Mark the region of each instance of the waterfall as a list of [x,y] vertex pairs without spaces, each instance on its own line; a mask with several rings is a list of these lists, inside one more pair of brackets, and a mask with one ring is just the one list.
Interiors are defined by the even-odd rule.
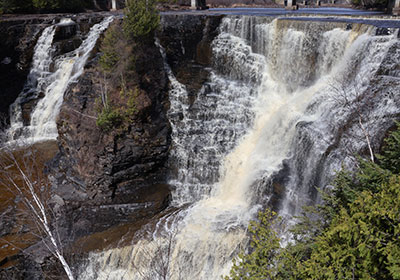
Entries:
[[[114,17],[107,17],[100,23],[93,26],[90,30],[86,38],[76,50],[58,57],[53,57],[52,43],[56,28],[56,26],[51,26],[46,28],[41,35],[35,48],[31,70],[29,74],[28,79],[23,91],[12,107],[11,125],[8,134],[11,142],[23,143],[31,143],[46,140],[56,139],[58,135],[56,124],[56,120],[62,103],[64,94],[71,83],[77,82],[77,80],[84,71],[84,67],[99,37],[112,21]],[[25,98],[28,94],[38,98],[42,94],[45,96],[39,100],[31,113],[30,124],[25,126],[22,119],[21,99]],[[71,20],[66,19],[58,24],[62,25]]]
[[[172,136],[174,148],[171,153],[170,161],[175,162],[178,172],[170,182],[175,188],[173,195],[173,205],[178,206],[197,201],[210,194],[214,190],[219,179],[219,165],[228,152],[233,149],[238,139],[245,133],[254,117],[251,109],[253,105],[254,99],[256,93],[255,88],[260,80],[259,74],[265,61],[261,55],[251,53],[250,48],[239,38],[228,38],[223,34],[219,39],[214,41],[214,53],[216,66],[221,67],[228,56],[230,64],[223,67],[227,71],[225,75],[213,70],[210,75],[210,80],[199,92],[194,102],[190,107],[185,86],[179,83],[173,75],[167,64],[166,67],[171,84],[170,98],[171,106],[168,115],[173,131]],[[245,72],[238,71],[239,67],[246,68]]]
[[56,29],[54,25],[44,29],[34,49],[34,53],[30,73],[28,74],[27,81],[22,92],[15,102],[11,105],[10,112],[11,110],[10,119],[10,128],[8,132],[10,138],[12,139],[15,134],[23,129],[22,111],[20,105],[21,99],[28,95],[32,94],[36,97],[45,85],[46,78],[50,75],[50,66],[52,62],[52,57],[53,53],[52,44]]
[[[389,50],[399,41],[396,35],[375,36],[373,27],[359,24],[348,30],[346,23],[334,23],[262,18],[246,16],[226,16],[221,24],[218,35],[212,43],[214,64],[209,79],[198,93],[194,101],[189,100],[185,86],[178,81],[166,63],[165,67],[170,81],[170,109],[168,114],[173,130],[170,164],[174,167],[171,182],[174,187],[172,204],[179,209],[171,212],[160,220],[148,236],[140,231],[132,245],[90,254],[88,261],[83,267],[78,279],[217,279],[229,273],[232,258],[247,244],[246,229],[249,222],[264,204],[273,205],[289,224],[293,216],[300,213],[301,206],[315,202],[314,187],[324,187],[343,163],[348,163],[350,155],[363,149],[366,145],[351,109],[340,102],[343,93],[351,102],[351,106],[361,106],[365,114],[372,112],[375,117],[364,120],[375,136],[390,125],[385,116],[399,114],[399,92],[379,96],[373,82],[384,60],[391,56]],[[364,97],[362,103],[357,103],[360,96]],[[368,101],[373,101],[373,107],[369,106]]]

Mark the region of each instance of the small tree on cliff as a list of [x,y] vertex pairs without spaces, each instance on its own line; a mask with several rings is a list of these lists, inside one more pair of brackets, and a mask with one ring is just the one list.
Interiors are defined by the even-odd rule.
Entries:
[[125,33],[129,38],[134,39],[145,36],[151,33],[158,27],[160,19],[158,12],[156,8],[156,0],[127,0],[127,6],[125,10],[125,16],[123,24],[123,29]]

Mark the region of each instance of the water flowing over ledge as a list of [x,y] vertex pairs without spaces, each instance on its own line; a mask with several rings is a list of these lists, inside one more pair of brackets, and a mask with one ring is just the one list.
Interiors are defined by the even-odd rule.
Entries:
[[[229,272],[232,257],[246,244],[246,227],[261,205],[273,207],[290,225],[293,216],[299,214],[303,205],[316,203],[319,199],[315,187],[326,187],[336,170],[352,161],[354,153],[361,152],[367,147],[362,132],[353,115],[355,105],[361,108],[364,122],[373,136],[374,146],[378,145],[381,136],[392,124],[392,117],[400,113],[399,94],[399,73],[391,66],[399,63],[399,48],[398,29],[382,37],[375,27],[359,23],[310,21],[244,16],[225,16],[219,28],[219,33],[212,43],[213,64],[208,80],[198,92],[194,101],[190,101],[185,85],[179,82],[166,62],[165,66],[170,82],[170,109],[168,115],[173,129],[172,138],[173,143],[170,159],[172,173],[170,184],[174,186],[172,205],[181,209],[170,213],[160,220],[150,238],[142,238],[130,246],[92,254],[82,268],[80,279],[216,279]],[[344,106],[340,99],[344,96],[351,101],[349,106]],[[162,46],[161,51],[166,59]]]
[[[100,23],[93,26],[80,46],[75,50],[59,57],[53,57],[54,51],[52,44],[57,24],[47,27],[42,33],[35,48],[34,53],[31,70],[28,76],[26,84],[23,91],[11,107],[11,125],[8,132],[9,143],[23,144],[30,144],[41,141],[57,139],[58,134],[56,124],[56,120],[62,103],[64,94],[70,84],[76,82],[84,70],[84,67],[100,35],[109,25],[112,21],[114,17],[107,17]],[[24,125],[22,117],[21,99],[32,94],[36,98],[43,96],[37,103],[31,114],[29,125]],[[72,23],[70,19],[64,19],[58,25],[64,25]]]

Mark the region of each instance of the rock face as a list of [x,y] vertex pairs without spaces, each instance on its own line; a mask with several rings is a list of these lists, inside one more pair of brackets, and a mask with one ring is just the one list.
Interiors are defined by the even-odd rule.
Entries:
[[167,103],[167,81],[162,65],[162,59],[156,47],[150,46],[146,55],[147,61],[153,62],[144,66],[147,68],[143,69],[146,74],[142,82],[146,92],[149,104],[148,112],[141,118],[130,124],[128,131],[120,133],[116,131],[104,132],[97,127],[96,120],[98,113],[96,106],[101,90],[96,77],[95,61],[88,68],[78,83],[67,93],[58,119],[59,141],[62,154],[69,162],[73,168],[73,172],[81,177],[84,184],[88,189],[88,197],[97,201],[108,201],[116,196],[115,189],[122,185],[132,183],[136,180],[144,181],[149,185],[155,176],[145,179],[145,175],[150,175],[162,165],[167,155],[169,144],[169,126],[165,116],[165,111]]
[[[163,59],[157,46],[152,39],[144,44],[139,55],[135,56],[136,82],[140,89],[138,112],[126,128],[113,131],[102,131],[95,123],[99,113],[98,104],[102,90],[102,80],[98,72],[99,48],[96,47],[84,73],[76,84],[72,85],[66,93],[57,122],[59,153],[49,164],[48,173],[52,184],[54,209],[64,209],[60,223],[62,229],[61,235],[67,236],[72,232],[75,238],[105,231],[114,225],[134,221],[140,225],[145,223],[168,206],[170,191],[168,184],[167,160],[171,142],[171,129],[166,114],[169,106],[168,95],[168,79],[164,68]],[[217,16],[182,16],[162,16],[162,27],[156,35],[166,50],[168,62],[179,80],[186,85],[193,96],[208,77],[209,73],[206,68],[212,64],[210,44],[214,37],[221,18]],[[1,70],[9,76],[1,76],[1,86],[7,90],[1,92],[10,97],[6,104],[2,102],[0,110],[5,112],[21,91],[29,70],[35,44],[43,29],[50,24],[62,20],[58,15],[50,18],[22,20],[19,25],[13,21],[0,23],[0,32],[10,34],[8,39],[0,44],[2,58]],[[73,17],[73,22],[57,27],[53,45],[56,55],[61,55],[74,49],[82,42],[81,38],[93,24],[99,22],[104,15],[94,14],[90,16]],[[27,123],[31,110],[37,101],[27,98],[23,106]],[[14,73],[18,73],[20,80],[11,86],[6,83]],[[109,91],[120,91],[117,87]]]
[[[72,86],[64,97],[64,101],[57,122],[59,133],[59,139],[60,153],[52,164],[52,170],[55,193],[61,197],[73,210],[72,228],[87,221],[93,226],[85,228],[86,233],[103,230],[112,225],[126,220],[128,216],[132,217],[132,211],[128,211],[123,215],[119,215],[121,208],[134,208],[139,211],[133,211],[139,215],[140,209],[146,208],[146,213],[141,212],[139,216],[151,216],[168,206],[169,189],[166,183],[166,175],[165,162],[167,158],[170,141],[170,126],[165,114],[168,107],[168,82],[164,71],[162,58],[158,49],[152,41],[147,43],[140,56],[136,58],[135,67],[141,92],[140,96],[136,97],[140,100],[139,114],[122,129],[103,131],[97,126],[96,121],[99,111],[99,102],[102,90],[102,82],[97,65],[99,56],[95,56],[76,85]],[[110,92],[120,91],[117,89],[110,89]],[[86,209],[99,209],[94,212]]]
[[211,42],[217,34],[217,29],[223,16],[212,16],[200,15],[196,16],[183,14],[174,15],[163,15],[161,19],[161,27],[157,36],[160,40],[161,45],[165,48],[168,63],[171,67],[178,81],[186,85],[189,95],[194,98],[194,96],[208,78],[209,73],[206,68],[211,66],[212,58]]
[[0,94],[0,98],[3,102],[0,102],[0,114],[8,117],[9,106],[13,103],[21,91],[25,82],[27,74],[28,74],[35,44],[47,21],[29,20],[18,20],[14,21],[2,20],[0,23],[0,35],[2,39],[0,42],[0,85],[1,89]]
[[[80,209],[72,222],[78,224],[84,219],[96,220],[99,227],[90,229],[89,233],[108,227],[119,219],[112,219],[113,205],[140,203],[153,203],[152,207],[147,206],[147,217],[163,209],[168,205],[167,169],[166,162],[170,145],[170,126],[166,114],[169,105],[168,98],[168,82],[160,53],[152,39],[140,51],[140,55],[136,55],[135,69],[142,94],[139,96],[141,105],[140,112],[127,129],[107,132],[101,130],[96,124],[98,113],[98,104],[102,89],[102,82],[99,78],[97,65],[99,56],[93,58],[79,82],[66,93],[58,120],[60,153],[52,164],[55,193],[64,199],[73,209]],[[177,76],[194,94],[208,77],[209,72],[204,69],[211,64],[211,42],[214,37],[221,18],[216,16],[164,16],[162,18],[161,28],[156,35],[167,52],[167,59]],[[101,205],[110,205],[108,214],[101,210],[97,216],[80,211],[86,207],[97,207]],[[99,219],[105,221],[101,227]],[[117,90],[109,88],[110,92]]]

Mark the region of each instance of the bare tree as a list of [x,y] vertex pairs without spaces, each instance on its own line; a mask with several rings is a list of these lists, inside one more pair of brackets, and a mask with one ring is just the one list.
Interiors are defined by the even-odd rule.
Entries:
[[[69,280],[75,279],[70,266],[64,257],[63,248],[58,228],[54,222],[56,216],[50,205],[51,197],[50,188],[50,184],[43,172],[43,163],[38,158],[38,152],[33,148],[25,148],[18,150],[10,150],[10,148],[4,147],[0,149],[0,185],[14,195],[15,199],[17,203],[16,207],[19,211],[21,217],[25,218],[24,225],[28,227],[30,231],[61,264]],[[22,253],[27,251],[21,247]]]
[[104,109],[109,109],[108,94],[108,87],[106,75],[103,71],[103,75],[101,79],[100,77],[100,87],[101,101]]
[[159,232],[154,233],[151,240],[140,245],[141,247],[137,252],[133,259],[140,259],[140,263],[136,263],[134,266],[136,270],[143,280],[168,280],[172,279],[181,280],[185,279],[182,272],[182,268],[184,264],[172,263],[179,260],[174,260],[173,255],[176,238],[178,232],[176,227],[171,227],[170,224],[168,230],[163,229]]
[[166,235],[161,239],[157,239],[158,242],[156,242],[157,246],[156,250],[156,254],[151,260],[151,264],[152,272],[147,275],[146,280],[158,279],[163,280],[167,280],[173,278],[177,279],[181,279],[180,271],[179,266],[175,269],[178,271],[173,270],[172,261],[173,247],[176,235],[176,231],[174,230]]
[[374,155],[371,142],[371,138],[369,130],[367,123],[369,116],[368,105],[369,101],[367,100],[365,94],[363,94],[361,90],[355,86],[345,87],[343,82],[337,80],[329,84],[334,93],[330,97],[336,104],[341,106],[354,113],[357,119],[357,123],[363,134],[363,136],[368,148],[371,161],[374,162]]

